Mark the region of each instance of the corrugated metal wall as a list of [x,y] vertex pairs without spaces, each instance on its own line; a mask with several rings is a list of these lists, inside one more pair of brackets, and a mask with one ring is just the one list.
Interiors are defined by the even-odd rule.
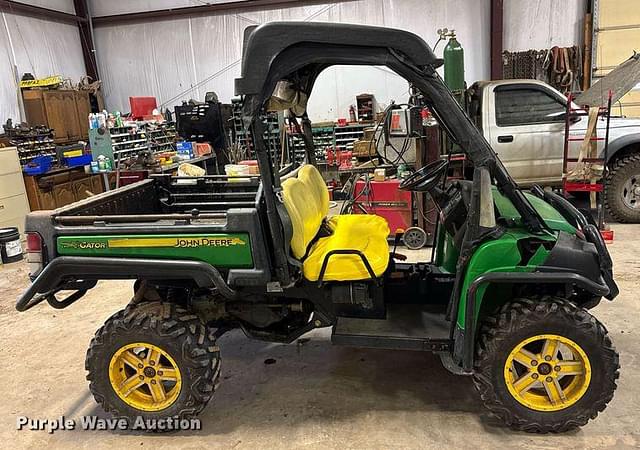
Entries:
[[[191,98],[202,99],[206,91],[215,90],[224,102],[233,96],[233,79],[239,74],[242,36],[245,26],[276,20],[306,20],[355,23],[396,27],[415,32],[432,45],[437,38],[436,30],[443,27],[454,28],[465,50],[466,78],[469,82],[489,77],[490,0],[361,0],[282,9],[274,9],[137,24],[102,27],[95,29],[96,44],[107,104],[112,109],[128,110],[128,96],[133,95],[154,95],[169,107]],[[505,50],[517,50],[579,43],[585,0],[510,0],[505,2]],[[310,114],[315,121],[345,117],[355,95],[364,92],[374,93],[380,103],[406,100],[407,87],[405,82],[387,70],[367,68],[329,68],[320,78],[309,104]],[[104,15],[145,10],[149,8],[189,6],[203,3],[191,0],[165,0],[158,2],[148,0],[103,2],[92,0],[93,15]],[[194,86],[193,91],[184,92]]]
[[[254,10],[237,14],[223,14],[135,24],[99,27],[95,31],[95,43],[107,106],[111,109],[128,110],[128,97],[132,95],[153,95],[170,107],[190,98],[202,99],[206,91],[215,90],[225,102],[233,96],[233,80],[238,75],[243,31],[246,26],[274,20],[308,20],[357,23],[395,27],[415,32],[431,44],[435,42],[437,29],[442,27],[455,28],[465,49],[466,79],[470,82],[489,77],[490,0],[359,0],[291,8]],[[39,77],[58,73],[76,80],[85,73],[77,28],[73,25],[5,14],[19,73],[30,72]],[[581,20],[585,0],[505,0],[504,30],[504,48],[511,51],[579,43]],[[314,119],[320,120],[346,116],[349,107],[358,93],[371,92],[382,102],[406,100],[406,83],[385,69],[359,68],[331,68],[322,74],[310,103],[310,111]],[[0,121],[18,117],[16,87],[11,69],[14,61],[5,26],[0,21],[0,108]],[[91,13],[96,16],[221,2],[226,0],[132,0],[90,0]],[[73,0],[32,0],[28,3],[73,13]]]
[[[281,9],[268,9],[233,14],[215,15],[141,24],[122,25],[95,28],[95,37],[99,68],[103,78],[106,101],[110,108],[128,110],[128,96],[133,95],[153,95],[170,107],[190,98],[203,99],[205,92],[211,90],[216,91],[223,102],[233,97],[233,79],[239,75],[243,31],[247,26],[277,20],[306,20],[355,23],[402,28],[417,33],[432,45],[437,38],[436,29],[443,27],[455,28],[462,43],[468,50],[466,54],[466,68],[469,79],[486,78],[489,74],[489,1],[445,0],[363,0]],[[349,105],[355,102],[355,95],[365,92],[374,93],[379,101],[386,103],[393,99],[403,102],[407,97],[407,83],[384,68],[331,68],[321,75],[309,104],[310,114],[315,121],[347,116]],[[208,80],[189,93],[180,94],[204,80]]]
[[556,46],[564,47],[579,44],[583,41],[583,25],[586,8],[586,0],[504,0],[504,40],[503,44],[504,50],[515,52],[533,49],[546,49]]
[[[20,77],[27,71],[39,78],[57,74],[77,82],[85,73],[82,51],[78,29],[75,24],[69,24],[6,13],[0,15],[0,125],[10,118],[17,122],[19,115],[17,89],[13,68],[16,65]],[[73,0],[34,0],[22,2],[75,14]]]

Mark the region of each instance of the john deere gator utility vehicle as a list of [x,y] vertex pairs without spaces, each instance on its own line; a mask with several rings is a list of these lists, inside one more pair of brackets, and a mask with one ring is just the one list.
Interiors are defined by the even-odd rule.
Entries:
[[[92,339],[86,360],[87,377],[96,400],[105,410],[121,418],[186,418],[200,413],[210,399],[219,380],[221,353],[215,341],[225,331],[240,327],[248,337],[287,344],[315,328],[332,327],[332,343],[342,345],[435,352],[452,373],[471,376],[486,407],[510,426],[527,431],[558,432],[581,426],[602,411],[613,396],[619,371],[618,357],[603,325],[587,311],[604,297],[612,301],[619,291],[612,277],[612,261],[596,227],[559,195],[536,188],[527,193],[520,191],[480,132],[471,123],[435,70],[441,63],[422,39],[412,33],[393,29],[325,23],[272,23],[246,29],[241,76],[236,82],[236,93],[244,97],[244,120],[251,133],[261,176],[236,183],[218,175],[186,179],[159,176],[52,211],[31,213],[26,224],[33,283],[16,304],[22,312],[45,300],[54,308],[64,308],[77,301],[100,280],[135,279],[132,303],[108,319]],[[404,179],[402,189],[431,193],[440,213],[432,261],[409,264],[389,249],[387,222],[376,215],[330,215],[327,187],[316,167],[305,104],[318,75],[330,65],[384,65],[407,80],[474,166],[472,180],[444,182],[447,161],[437,160]],[[259,113],[264,107],[289,109],[303,119],[308,164],[287,170],[275,170],[265,144]]]

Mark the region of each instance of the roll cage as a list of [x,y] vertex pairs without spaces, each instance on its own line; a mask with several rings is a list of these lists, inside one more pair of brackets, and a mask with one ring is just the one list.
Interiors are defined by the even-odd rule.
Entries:
[[[280,282],[289,285],[288,258],[285,252],[284,235],[278,209],[282,206],[275,200],[280,190],[280,177],[272,166],[263,137],[263,126],[258,117],[279,81],[288,80],[299,90],[309,95],[318,76],[323,70],[332,65],[359,65],[386,66],[404,78],[421,92],[434,116],[449,135],[464,151],[474,167],[487,169],[499,190],[510,200],[519,212],[525,225],[531,232],[540,233],[546,230],[545,223],[514,182],[484,137],[473,124],[447,88],[436,70],[442,63],[424,41],[415,34],[400,30],[369,26],[323,23],[274,22],[249,28],[245,29],[241,75],[235,82],[236,94],[244,97],[243,114],[244,124],[251,132],[259,166],[265,197],[266,213],[274,244],[274,270]],[[305,143],[307,154],[313,153],[312,140],[306,135]],[[310,127],[305,127],[305,134],[310,134]]]

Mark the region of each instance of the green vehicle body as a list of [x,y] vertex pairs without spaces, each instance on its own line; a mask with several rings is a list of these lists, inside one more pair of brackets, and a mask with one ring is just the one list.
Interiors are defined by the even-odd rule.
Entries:
[[[249,234],[234,233],[232,234],[164,234],[85,236],[61,236],[57,238],[57,253],[63,256],[81,256],[147,258],[152,258],[202,261],[219,268],[248,268],[253,266]],[[457,325],[464,330],[467,293],[470,283],[483,273],[498,272],[532,272],[545,260],[549,253],[542,245],[525,264],[521,264],[521,256],[517,245],[520,240],[534,237],[554,244],[556,235],[535,236],[525,230],[515,206],[494,187],[493,198],[500,217],[509,225],[508,231],[498,239],[485,242],[476,250],[471,258],[465,274],[459,302]],[[576,231],[551,205],[532,195],[526,194],[531,203],[552,230],[572,233]],[[452,235],[440,230],[437,248],[437,264],[444,272],[455,273],[458,253],[453,244]],[[482,285],[479,290],[475,311],[479,314],[488,285]],[[500,301],[500,298],[493,298],[486,301]]]
[[[497,272],[532,272],[545,261],[549,254],[549,250],[541,245],[525,264],[522,264],[522,256],[518,246],[520,240],[532,238],[549,242],[548,248],[552,247],[557,238],[557,233],[561,231],[571,234],[576,234],[576,229],[564,219],[560,213],[545,201],[527,193],[525,195],[548,226],[553,232],[547,235],[534,235],[527,231],[523,225],[519,213],[510,201],[494,187],[492,191],[494,203],[498,212],[498,216],[508,225],[507,231],[499,238],[485,242],[479,246],[471,257],[464,276],[462,289],[460,293],[457,320],[457,324],[463,331],[465,322],[467,295],[470,284],[478,277],[486,273]],[[441,230],[436,248],[436,263],[444,272],[455,273],[459,253],[453,245],[453,236]],[[477,318],[481,311],[485,293],[490,284],[484,284],[479,288],[475,310]],[[485,301],[497,303],[492,308],[509,299],[506,291],[500,296],[500,287],[496,287],[496,296]]]

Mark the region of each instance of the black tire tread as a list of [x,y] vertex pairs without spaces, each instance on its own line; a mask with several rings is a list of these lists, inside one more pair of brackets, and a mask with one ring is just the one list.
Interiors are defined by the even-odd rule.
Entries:
[[[603,411],[611,400],[617,386],[616,381],[619,377],[619,357],[603,325],[585,310],[564,299],[546,296],[537,299],[520,298],[506,304],[494,315],[486,318],[481,325],[476,354],[473,381],[476,388],[479,392],[486,408],[496,417],[515,430],[539,433],[561,433],[584,425]],[[608,360],[612,372],[605,382],[606,386],[600,386],[601,396],[587,408],[570,420],[553,423],[532,422],[529,418],[523,417],[499,399],[490,377],[491,360],[496,351],[497,344],[512,333],[523,327],[544,320],[550,316],[559,317],[571,322],[588,333],[592,333],[600,344],[604,354]]]
[[624,178],[620,178],[620,172],[631,165],[637,164],[640,167],[640,154],[629,154],[615,160],[609,168],[605,182],[606,188],[604,199],[604,204],[607,212],[614,220],[620,223],[636,223],[640,222],[640,211],[635,218],[627,212],[618,208],[617,204],[620,199],[616,198],[621,194],[617,191],[623,187],[619,185],[625,182]]
[[96,333],[90,344],[86,357],[85,366],[89,388],[96,401],[107,413],[111,413],[115,417],[131,420],[103,391],[104,387],[96,379],[95,369],[96,365],[104,362],[107,341],[112,336],[137,330],[147,333],[153,333],[160,337],[180,340],[182,349],[181,358],[184,362],[182,370],[186,368],[190,381],[190,393],[177,414],[180,419],[186,419],[194,417],[204,409],[217,387],[220,375],[220,353],[216,341],[217,335],[216,330],[207,328],[198,316],[173,303],[161,302],[144,302],[146,303],[131,304],[124,309],[113,314]]

